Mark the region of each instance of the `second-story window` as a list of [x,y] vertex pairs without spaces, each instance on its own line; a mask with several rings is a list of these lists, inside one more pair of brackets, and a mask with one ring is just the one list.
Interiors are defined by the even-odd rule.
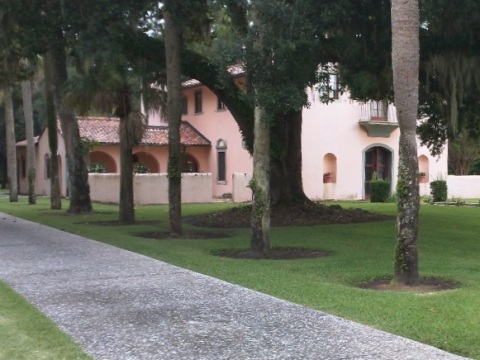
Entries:
[[339,99],[340,91],[339,75],[338,75],[336,67],[332,65],[320,68],[319,73],[321,81],[318,87],[320,98],[321,101],[327,103]]
[[188,98],[186,96],[182,96],[182,115],[184,115],[188,114]]
[[226,108],[225,104],[220,100],[221,99],[217,97],[217,110],[225,110]]
[[328,97],[331,99],[339,99],[339,92],[338,75],[336,74],[329,74],[328,80],[327,83]]
[[196,91],[195,94],[195,112],[196,114],[204,112],[203,111],[203,103],[202,105],[203,100],[202,91]]

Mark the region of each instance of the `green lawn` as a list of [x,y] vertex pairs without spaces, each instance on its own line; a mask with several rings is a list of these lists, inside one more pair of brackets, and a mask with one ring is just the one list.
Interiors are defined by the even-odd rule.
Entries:
[[0,359],[5,360],[53,360],[62,359],[69,360],[73,359],[84,360],[91,359],[83,353],[79,346],[72,341],[71,338],[61,331],[49,320],[35,308],[8,287],[4,283],[0,282]]
[[[272,230],[272,246],[298,246],[332,251],[332,256],[318,259],[290,260],[237,260],[213,256],[210,251],[226,248],[247,248],[249,240],[249,229],[235,229],[231,238],[208,240],[155,240],[134,236],[139,232],[166,229],[168,224],[168,206],[147,206],[137,207],[137,220],[160,220],[161,225],[101,226],[85,223],[101,220],[112,220],[117,218],[117,207],[95,204],[96,214],[79,216],[56,216],[64,212],[48,210],[48,199],[39,199],[39,205],[29,206],[24,198],[18,203],[10,204],[7,199],[0,199],[0,211],[39,222],[149,256],[301,304],[363,323],[462,355],[480,359],[480,265],[479,256],[480,208],[455,207],[422,205],[420,220],[420,271],[423,276],[442,277],[460,282],[460,288],[441,292],[417,294],[413,293],[383,292],[361,289],[355,286],[358,282],[392,275],[395,240],[395,220],[375,223],[306,227],[276,228]],[[342,203],[342,205],[359,207],[372,211],[395,215],[396,204]],[[220,203],[207,205],[189,205],[182,207],[185,215],[228,208],[231,204]]]

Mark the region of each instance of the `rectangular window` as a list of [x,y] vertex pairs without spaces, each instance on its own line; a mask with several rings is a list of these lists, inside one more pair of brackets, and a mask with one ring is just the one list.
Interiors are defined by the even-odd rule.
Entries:
[[220,100],[221,99],[217,97],[217,110],[225,110],[226,108],[225,104]]
[[44,173],[44,178],[46,179],[50,179],[51,175],[51,162],[50,155],[48,154],[46,154],[44,158],[45,161],[44,166],[45,164]]
[[203,111],[202,105],[203,107],[202,101],[203,101],[202,97],[202,93],[201,91],[197,91],[196,93],[195,91],[195,112],[196,114],[204,112]]
[[226,180],[226,152],[221,150],[217,152],[217,162],[218,172],[217,181],[220,182],[225,182]]
[[188,98],[186,96],[182,96],[182,115],[184,115],[188,114]]
[[327,88],[328,90],[328,95],[330,99],[339,99],[339,92],[338,79],[338,75],[336,74],[330,74],[328,80]]

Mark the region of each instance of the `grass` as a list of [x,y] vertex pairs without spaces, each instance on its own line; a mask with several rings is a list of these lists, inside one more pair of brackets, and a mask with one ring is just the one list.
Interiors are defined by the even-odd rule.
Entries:
[[4,283],[0,282],[0,359],[5,360],[29,360],[33,359],[38,360],[66,359],[85,360],[90,359],[71,338],[61,331],[39,311],[18,295]]
[[[92,215],[66,216],[63,211],[49,211],[48,199],[39,199],[39,205],[28,206],[24,198],[18,203],[9,203],[7,199],[0,199],[0,211],[5,212],[139,253],[253,289],[397,334],[465,356],[480,359],[480,311],[480,263],[477,258],[480,251],[479,229],[480,208],[436,206],[421,206],[419,244],[421,274],[454,280],[460,283],[459,288],[436,293],[415,293],[381,292],[357,288],[356,284],[362,281],[388,277],[392,275],[395,240],[395,220],[375,223],[305,227],[277,228],[272,230],[272,246],[296,246],[331,251],[333,255],[325,258],[297,260],[240,260],[213,256],[210,251],[227,248],[247,248],[249,240],[249,229],[234,229],[232,238],[203,240],[159,240],[142,238],[135,235],[140,232],[166,230],[168,223],[168,206],[141,206],[136,209],[137,220],[160,220],[161,225],[102,226],[94,225],[95,221],[115,220],[117,216],[117,206],[95,204],[96,213]],[[204,205],[187,205],[183,207],[184,215],[216,211],[228,208],[231,204],[219,203]],[[395,214],[396,204],[344,203],[343,206],[353,206],[376,212]]]

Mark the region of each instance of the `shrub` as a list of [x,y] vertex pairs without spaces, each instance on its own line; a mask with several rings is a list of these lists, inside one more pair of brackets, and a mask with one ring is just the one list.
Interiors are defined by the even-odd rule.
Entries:
[[104,163],[100,162],[90,163],[89,170],[87,170],[91,173],[105,173],[106,171],[106,166]]
[[380,180],[372,180],[370,184],[371,186],[371,202],[386,202],[389,198],[391,194],[391,187],[390,182],[389,182],[385,180],[378,179]]
[[447,200],[448,191],[447,190],[447,182],[444,180],[435,180],[430,183],[431,193],[434,202],[442,202]]
[[140,162],[134,164],[134,173],[142,174],[149,173],[150,173],[150,171],[148,167],[144,163]]

